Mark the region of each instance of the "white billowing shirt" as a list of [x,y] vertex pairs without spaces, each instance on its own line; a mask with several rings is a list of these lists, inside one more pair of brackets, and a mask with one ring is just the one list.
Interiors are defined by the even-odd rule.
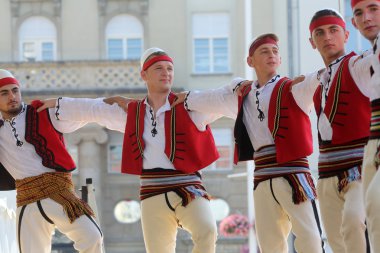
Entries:
[[[103,98],[94,99],[78,98],[63,98],[58,100],[60,106],[59,115],[59,120],[71,122],[74,121],[85,123],[95,122],[111,130],[115,130],[123,133],[125,130],[127,118],[127,113],[116,104],[110,105],[103,102]],[[151,110],[153,111],[146,98],[144,102],[146,106],[144,121],[143,139],[145,144],[143,163],[143,169],[152,169],[157,168],[170,169],[174,169],[174,166],[164,152],[165,150],[165,112],[171,110],[169,101],[166,98],[166,103],[156,111],[155,119],[157,134],[153,137],[152,133],[153,125]],[[197,112],[189,112],[189,116],[200,131],[204,131],[207,125],[220,116],[215,114],[209,115]]]
[[371,77],[371,101],[376,99],[380,99],[380,33],[379,33],[375,42],[373,50],[374,56],[373,54],[372,61],[372,68],[373,74]]
[[[244,112],[243,117],[243,121],[254,149],[257,150],[261,147],[275,143],[268,127],[268,112],[270,100],[274,87],[281,78],[279,75],[274,75],[263,87],[258,87],[257,80],[253,85],[244,102],[243,106]],[[208,90],[202,91],[190,92],[186,102],[190,110],[199,111],[221,115],[236,119],[238,111],[238,97],[233,91],[238,84],[245,79],[240,78],[235,78],[230,84],[217,89]],[[305,80],[297,84],[292,87],[292,93],[298,106],[308,115],[312,109],[313,103],[313,96],[315,91],[319,84],[317,77],[317,72],[306,75]],[[265,117],[262,121],[259,118],[259,111],[256,106],[263,112]]]
[[[42,159],[36,152],[34,146],[25,140],[26,116],[26,105],[24,104],[20,113],[16,116],[9,120],[4,120],[4,124],[0,128],[0,161],[12,176],[15,179],[22,179],[27,177],[36,176],[48,172],[52,172],[55,171],[42,165]],[[53,107],[49,112],[52,124],[56,130],[62,133],[66,133],[74,131],[84,125],[82,122],[61,122],[56,120],[55,115],[55,110]]]

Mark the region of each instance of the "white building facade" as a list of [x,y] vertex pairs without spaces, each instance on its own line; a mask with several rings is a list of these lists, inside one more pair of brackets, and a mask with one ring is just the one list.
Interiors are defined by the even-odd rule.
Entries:
[[[246,75],[247,42],[260,34],[272,32],[280,36],[280,50],[282,57],[282,65],[279,71],[282,75],[295,76],[321,68],[323,63],[317,52],[313,51],[309,43],[309,21],[314,12],[323,8],[334,8],[341,11],[347,20],[351,18],[349,0],[270,0],[266,1],[252,0],[248,5],[246,0],[6,0],[0,0],[0,17],[1,29],[0,44],[0,68],[10,69],[22,84],[24,101],[61,96],[84,97],[98,97],[116,95],[141,98],[146,92],[144,84],[140,78],[139,59],[142,52],[149,47],[161,47],[173,57],[175,69],[174,91],[215,88],[228,83],[233,77]],[[69,150],[76,160],[78,169],[73,175],[78,189],[84,184],[86,178],[93,178],[98,209],[98,215],[105,237],[105,246],[108,253],[145,253],[139,216],[135,215],[139,201],[139,179],[134,176],[120,174],[121,147],[124,135],[103,128],[97,125],[90,125],[66,137]],[[226,177],[231,174],[245,172],[245,164],[233,165],[233,121],[223,118],[212,125],[215,138],[221,157],[216,163],[204,170],[203,176],[208,192],[227,205],[218,208],[218,215],[237,213],[247,214],[247,200],[246,179],[242,177]],[[247,238],[227,238],[219,237],[217,253],[229,253],[244,252]],[[191,252],[191,238],[186,232],[179,232],[176,252]],[[355,33],[349,44],[349,49],[362,50],[370,46]],[[246,6],[250,6],[250,35],[246,36]],[[315,155],[310,158],[315,169],[317,159]],[[54,252],[67,252],[62,249]]]

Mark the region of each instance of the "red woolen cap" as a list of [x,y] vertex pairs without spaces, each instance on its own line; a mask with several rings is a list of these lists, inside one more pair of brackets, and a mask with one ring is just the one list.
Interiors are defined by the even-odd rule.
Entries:
[[272,44],[278,47],[278,44],[276,40],[274,39],[269,35],[257,40],[253,41],[249,49],[249,56],[252,56],[256,49],[262,45],[265,44]]
[[351,0],[351,4],[352,10],[356,4],[361,1],[364,1],[362,0]]
[[[351,0],[351,4],[352,10],[356,4],[362,1],[365,1],[363,0]],[[378,0],[376,1],[380,1],[380,0]]]
[[331,15],[327,16],[323,16],[316,19],[311,23],[310,24],[309,28],[310,32],[310,34],[318,27],[322,26],[323,25],[330,25],[334,24],[340,26],[344,29],[345,29],[346,25],[345,26],[345,21],[339,17]]

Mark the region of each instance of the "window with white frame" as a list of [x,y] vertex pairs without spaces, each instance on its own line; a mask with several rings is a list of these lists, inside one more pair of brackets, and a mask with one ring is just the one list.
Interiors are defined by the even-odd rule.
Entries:
[[139,59],[142,53],[143,45],[143,27],[140,21],[136,17],[129,15],[124,14],[113,17],[108,23],[106,27],[106,44],[107,58],[111,60],[120,60],[124,59],[131,60],[135,60]]
[[197,13],[192,15],[193,41],[193,71],[198,74],[209,73],[226,73],[230,71],[229,54],[229,42],[230,18],[227,13]]
[[21,25],[19,29],[19,43],[20,61],[52,61],[56,60],[56,53],[57,33],[56,28],[53,22],[46,18],[41,16],[34,16],[25,20]]
[[371,46],[370,42],[361,35],[359,31],[353,25],[351,20],[352,20],[353,15],[351,7],[351,0],[345,0],[344,7],[345,5],[344,17],[346,24],[346,29],[350,32],[348,41],[346,45],[346,48],[347,52],[356,51],[354,52],[360,53],[371,48]]
[[215,162],[208,167],[207,170],[228,170],[232,169],[233,149],[232,134],[232,130],[229,128],[213,128],[212,131],[217,149],[220,155],[220,158]]

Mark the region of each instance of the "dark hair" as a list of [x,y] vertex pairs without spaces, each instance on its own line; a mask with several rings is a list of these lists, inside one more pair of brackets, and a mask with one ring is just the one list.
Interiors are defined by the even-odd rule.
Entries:
[[260,40],[264,38],[268,37],[272,39],[277,42],[279,41],[279,39],[277,35],[273,33],[265,33],[267,34],[263,34],[259,36],[256,38],[255,39],[251,44],[251,45],[255,44]]
[[276,45],[279,40],[278,36],[272,33],[265,33],[267,34],[263,34],[254,39],[249,48],[248,53],[249,56],[252,56],[254,52],[260,44],[257,43],[263,43],[262,40],[268,38],[269,38],[275,41]]
[[326,16],[334,16],[339,18],[343,20],[344,21],[343,17],[336,11],[332,9],[323,9],[318,11],[313,15],[313,16],[310,22],[310,24],[316,20],[317,19]]

